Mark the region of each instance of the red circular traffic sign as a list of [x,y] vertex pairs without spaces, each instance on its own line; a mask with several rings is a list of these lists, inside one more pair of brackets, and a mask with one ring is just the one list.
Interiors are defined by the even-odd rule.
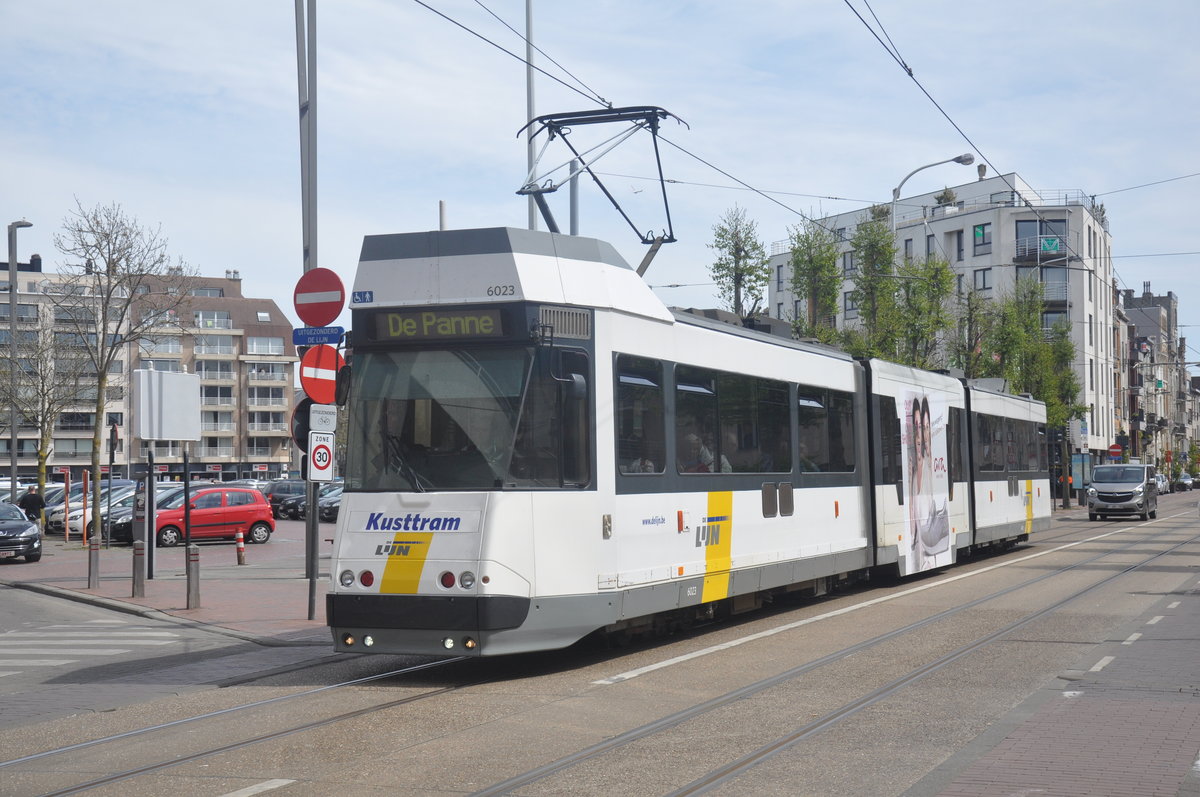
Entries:
[[345,301],[345,291],[339,276],[331,270],[323,268],[315,268],[303,274],[297,283],[294,294],[294,303],[296,311],[302,321],[310,327],[325,327],[332,323],[342,311]]
[[1121,445],[1117,444],[1114,444],[1109,447],[1108,452],[1111,458],[1118,458],[1123,454],[1123,449]]
[[344,360],[333,346],[321,345],[310,348],[303,356],[300,363],[300,382],[307,396],[319,404],[330,404],[335,402],[337,372],[344,366]]

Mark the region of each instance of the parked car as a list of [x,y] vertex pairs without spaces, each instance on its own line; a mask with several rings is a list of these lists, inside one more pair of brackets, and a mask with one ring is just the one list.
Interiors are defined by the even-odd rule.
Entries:
[[[82,510],[83,504],[82,488],[79,493],[71,497],[69,505],[64,502],[46,508],[45,513],[47,533],[63,533],[67,518],[68,507],[72,514]],[[118,500],[134,490],[137,483],[130,480],[114,480],[111,487],[106,481],[100,492],[100,500],[102,508],[106,505],[109,494],[112,493],[114,501]],[[92,503],[94,492],[89,489],[87,497],[88,503]]]
[[1188,471],[1182,471],[1176,479],[1174,486],[1174,491],[1180,492],[1193,490],[1193,476]]
[[1171,486],[1170,481],[1165,474],[1159,473],[1155,477],[1155,481],[1157,488],[1158,494],[1165,494],[1171,492]]
[[[110,511],[110,502],[107,497],[101,501],[98,514],[89,504],[86,514],[82,506],[72,509],[66,520],[67,527],[74,533],[81,533],[86,526],[90,535],[96,531],[95,516],[99,516],[101,524]],[[134,489],[111,492],[111,507],[112,511],[133,507],[136,495]]]
[[282,497],[275,509],[275,513],[276,517],[281,518],[298,519],[303,517],[303,508],[307,498],[305,493]]
[[[318,510],[324,500],[334,494],[340,495],[342,488],[342,483],[329,483],[320,487],[318,493],[317,498]],[[299,520],[307,517],[307,497],[305,494],[296,505]]]
[[[252,543],[266,543],[275,529],[271,508],[262,493],[252,488],[211,486],[190,491],[190,515],[191,537],[195,539],[232,538],[241,530],[246,541]],[[156,513],[156,539],[158,547],[171,547],[180,543],[184,538],[184,493],[180,491],[171,496]]]
[[305,494],[306,484],[305,480],[277,480],[269,483],[263,492],[269,502],[273,516],[277,518],[281,517],[278,510],[279,503],[286,498]]
[[318,516],[320,520],[328,522],[336,521],[340,508],[340,503],[343,491],[343,486],[339,483],[326,495],[319,499],[318,504],[319,511]]
[[[116,543],[132,543],[134,539],[134,523],[135,507],[131,506],[114,509],[110,517],[105,517],[102,521],[105,528],[105,533],[110,541]],[[155,507],[164,507],[177,493],[181,493],[184,485],[175,481],[156,484],[157,503]]]
[[237,480],[222,482],[223,486],[230,486],[249,487],[263,491],[271,483],[267,480],[251,479],[239,479]]
[[37,562],[42,557],[42,536],[38,524],[29,520],[21,508],[9,503],[0,503],[0,558],[11,558],[23,556],[27,563]]

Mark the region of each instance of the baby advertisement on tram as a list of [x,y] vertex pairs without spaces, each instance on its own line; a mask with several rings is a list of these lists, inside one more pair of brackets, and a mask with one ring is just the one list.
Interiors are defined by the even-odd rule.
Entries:
[[912,573],[952,564],[948,510],[949,485],[947,467],[946,403],[938,394],[909,393],[903,404],[904,414],[902,420],[907,461],[905,472],[906,530],[906,544],[901,546],[901,553],[907,561],[907,572]]

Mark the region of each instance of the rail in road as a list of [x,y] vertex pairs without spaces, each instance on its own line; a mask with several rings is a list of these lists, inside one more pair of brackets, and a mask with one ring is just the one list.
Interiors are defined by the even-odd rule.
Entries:
[[[840,775],[864,793],[900,793],[928,770],[921,744],[909,744],[903,755],[886,749],[899,710],[919,706],[918,726],[930,735],[980,695],[963,692],[942,707],[925,689],[938,679],[964,685],[994,669],[1044,682],[1033,660],[1055,646],[1071,655],[1102,638],[1116,621],[1095,607],[1149,593],[1148,579],[1183,579],[1178,559],[1199,543],[1191,511],[1134,525],[1073,523],[1029,546],[918,580],[807,604],[620,655],[585,650],[503,660],[437,661],[110,734],[52,749],[30,751],[0,763],[0,772],[15,793],[72,794],[120,782],[149,794],[168,783],[177,792],[202,778],[208,793],[216,782],[234,788],[263,784],[264,761],[281,761],[274,781],[337,789],[351,771],[363,787],[373,784],[399,794],[429,791],[499,795],[534,789],[577,793],[694,794],[718,789],[751,792],[756,778],[775,777],[774,769],[802,773],[810,793],[841,791],[823,783],[840,760],[862,762],[864,740],[886,763],[875,763],[869,789],[852,770]],[[336,766],[317,760],[332,745],[338,751]],[[284,743],[305,753],[298,758],[279,751]],[[201,762],[220,762],[217,773]]]

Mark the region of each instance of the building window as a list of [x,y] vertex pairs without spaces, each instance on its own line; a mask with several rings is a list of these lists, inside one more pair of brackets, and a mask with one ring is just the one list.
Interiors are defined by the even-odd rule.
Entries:
[[925,254],[927,258],[933,256],[936,250],[936,236],[932,234],[926,236],[926,241]]
[[224,297],[224,293],[223,288],[215,287],[197,287],[190,290],[190,295],[198,297],[212,297],[219,298]]
[[271,322],[270,313],[265,311],[257,311],[257,321],[262,322]]
[[974,271],[974,286],[975,290],[989,290],[992,286],[991,268],[979,269]]
[[974,241],[973,256],[991,253],[992,235],[990,223],[974,225]]
[[777,268],[777,290],[783,290],[783,282],[784,266],[780,264]]
[[856,302],[853,300],[851,291],[844,294],[844,306],[845,318],[848,320],[852,320],[858,318],[858,310]]
[[776,317],[782,320],[783,316],[783,303],[777,303],[777,313]]
[[202,328],[232,329],[232,324],[231,316],[228,311],[212,310],[198,310],[194,312],[195,327]]
[[848,231],[844,228],[837,228],[835,231],[835,236],[836,240],[840,242],[844,242],[848,240],[846,233]]
[[798,320],[802,318],[802,300],[794,300],[793,316],[793,320]]
[[269,354],[282,355],[284,351],[283,337],[255,337],[251,336],[246,338],[246,353],[251,354]]
[[155,371],[176,373],[183,371],[180,360],[164,359],[153,359],[143,358],[140,362],[142,369]]
[[959,230],[955,232],[956,260],[960,262],[964,260],[964,230]]
[[857,269],[854,258],[854,252],[845,252],[842,256],[843,273],[846,275],[850,275],[855,273]]
[[913,256],[913,238],[908,238],[904,240],[904,256],[905,260],[912,260]]

